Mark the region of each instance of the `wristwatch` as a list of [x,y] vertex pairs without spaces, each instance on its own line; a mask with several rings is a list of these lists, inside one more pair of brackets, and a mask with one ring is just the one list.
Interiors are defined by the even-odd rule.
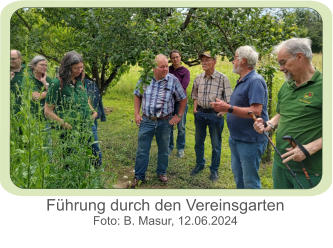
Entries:
[[180,118],[182,118],[182,115],[178,114],[175,114]]
[[275,130],[275,125],[274,125],[271,123],[270,122],[266,122],[266,124],[272,129],[270,130]]
[[228,113],[232,113],[233,111],[233,106],[231,104],[228,110]]

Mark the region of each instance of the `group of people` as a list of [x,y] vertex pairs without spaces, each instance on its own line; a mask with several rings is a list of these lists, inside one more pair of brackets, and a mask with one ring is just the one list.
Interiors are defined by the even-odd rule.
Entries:
[[[276,149],[273,166],[273,185],[276,189],[299,188],[312,188],[320,182],[322,174],[322,74],[312,66],[311,40],[307,38],[293,38],[282,42],[275,47],[274,51],[277,55],[277,61],[286,79],[279,92],[275,116],[269,119],[267,108],[268,98],[268,92],[266,83],[263,77],[254,70],[258,61],[259,55],[252,46],[240,46],[235,52],[233,62],[233,72],[239,75],[236,85],[232,92],[228,78],[223,74],[215,70],[216,57],[207,51],[199,55],[202,66],[203,72],[194,79],[191,95],[193,102],[193,110],[195,122],[195,144],[196,164],[189,175],[195,176],[205,168],[204,145],[208,126],[212,147],[212,151],[209,180],[214,181],[218,180],[218,171],[220,163],[222,135],[225,113],[230,134],[229,141],[231,156],[231,166],[237,189],[261,188],[259,169],[261,158],[266,148],[269,138],[268,132],[273,132],[276,128]],[[188,107],[186,91],[190,76],[189,72],[181,63],[181,53],[174,49],[170,54],[172,65],[168,67],[168,58],[162,54],[158,54],[155,59],[156,65],[153,71],[154,76],[149,85],[143,85],[143,93],[138,86],[134,92],[134,104],[135,120],[139,128],[134,180],[131,186],[134,188],[147,181],[145,177],[149,161],[149,154],[152,141],[155,135],[158,149],[157,167],[156,171],[158,179],[164,183],[168,181],[167,175],[168,157],[173,148],[173,126],[178,125],[177,150],[177,157],[184,157],[186,115]],[[286,139],[292,140],[297,143],[291,147]]]
[[[38,118],[45,117],[51,121],[50,127],[59,129],[62,142],[66,143],[66,139],[72,138],[68,131],[74,129],[86,134],[87,140],[82,142],[91,143],[92,154],[96,157],[93,161],[95,167],[100,167],[102,163],[102,154],[98,143],[97,126],[97,117],[105,122],[105,115],[99,91],[96,83],[86,78],[84,72],[84,65],[82,56],[75,51],[67,52],[60,63],[59,74],[52,80],[47,74],[47,59],[41,55],[36,56],[30,61],[27,76],[24,72],[25,66],[22,62],[22,56],[19,50],[11,50],[10,56],[11,86],[11,92],[14,96],[15,101],[13,104],[14,115],[21,110],[22,96],[25,87],[31,88],[31,100],[32,98],[31,109],[32,113]],[[70,153],[74,151],[69,147],[65,152]]]
[[[232,91],[228,77],[215,69],[217,59],[215,55],[205,52],[199,55],[203,71],[194,80],[191,94],[195,124],[195,145],[196,163],[189,175],[194,177],[205,168],[204,146],[208,126],[212,147],[209,179],[214,182],[219,178],[218,170],[220,165],[222,136],[225,113],[229,132],[229,143],[231,154],[231,166],[237,188],[261,188],[259,173],[261,158],[266,148],[270,136],[266,133],[276,131],[276,149],[273,166],[273,178],[274,188],[282,189],[289,188],[312,188],[320,182],[322,173],[322,74],[312,66],[311,40],[304,38],[293,38],[282,42],[274,48],[280,68],[286,79],[279,92],[275,116],[269,119],[267,108],[268,98],[267,86],[263,77],[255,71],[259,55],[252,46],[240,46],[235,52],[233,62],[233,72],[240,75],[235,87]],[[178,132],[176,144],[178,158],[185,157],[185,135],[186,117],[188,109],[186,91],[190,81],[190,72],[182,65],[181,54],[178,50],[172,50],[169,55],[172,64],[169,67],[167,55],[158,54],[155,59],[156,65],[153,69],[153,77],[149,83],[139,87],[142,82],[138,82],[134,94],[134,108],[135,122],[139,126],[138,141],[135,163],[135,177],[131,186],[134,188],[145,182],[152,139],[156,138],[158,152],[156,173],[159,180],[164,183],[168,182],[167,171],[169,156],[174,147],[173,129],[177,125]],[[47,74],[47,59],[40,55],[35,56],[29,64],[29,79],[32,83],[32,110],[35,114],[41,108],[46,118],[52,121],[61,132],[61,138],[65,143],[69,130],[75,129],[81,132],[93,133],[92,151],[98,158],[97,166],[102,164],[102,157],[98,142],[96,118],[106,119],[97,84],[85,78],[83,57],[74,50],[65,54],[60,64],[59,75],[52,80]],[[17,50],[11,50],[10,58],[11,84],[11,91],[14,96],[14,114],[19,111],[22,99],[20,94],[25,86],[25,76],[21,53]],[[285,137],[296,142],[291,148]]]

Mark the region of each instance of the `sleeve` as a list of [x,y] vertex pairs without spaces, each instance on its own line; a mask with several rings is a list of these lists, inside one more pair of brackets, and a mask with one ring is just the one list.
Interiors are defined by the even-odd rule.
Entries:
[[224,79],[224,94],[225,98],[224,101],[228,103],[230,102],[230,100],[232,93],[232,89],[230,85],[230,81],[229,81],[228,77],[224,76],[223,81]]
[[55,79],[51,84],[46,96],[46,100],[45,100],[47,104],[56,105],[57,105],[59,99],[58,99],[60,91],[60,83],[58,79]]
[[185,71],[184,76],[182,80],[182,85],[184,90],[186,91],[187,88],[189,84],[190,80],[190,72],[189,70],[185,68]]
[[186,94],[184,90],[182,85],[181,84],[178,79],[175,78],[175,91],[174,96],[175,94],[175,99],[176,101],[180,101],[186,98]]
[[142,97],[142,94],[139,92],[143,92],[143,83],[142,85],[141,80],[140,80],[137,82],[134,92],[132,93],[140,98]]
[[249,103],[250,105],[255,104],[265,104],[265,96],[267,93],[263,85],[263,81],[262,83],[261,81],[257,79],[253,81],[252,82],[248,92]]
[[196,100],[198,97],[198,85],[197,80],[198,82],[198,77],[196,77],[193,82],[193,85],[191,94],[191,98],[194,100]]

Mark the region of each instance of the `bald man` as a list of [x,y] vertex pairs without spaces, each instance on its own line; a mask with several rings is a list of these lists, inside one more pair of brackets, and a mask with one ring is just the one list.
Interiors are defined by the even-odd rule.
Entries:
[[21,104],[21,96],[22,84],[24,76],[23,72],[24,70],[24,66],[22,66],[22,57],[20,51],[16,50],[11,50],[10,53],[10,79],[11,79],[10,83],[10,87],[11,93],[13,93],[15,98],[14,109],[15,113],[19,111],[19,107]]
[[[173,75],[169,73],[168,58],[164,55],[160,54],[155,57],[156,66],[153,70],[153,77],[148,85],[143,85],[143,92],[140,92],[139,85],[143,82],[139,81],[134,94],[135,123],[139,126],[138,145],[136,156],[135,169],[135,177],[131,188],[133,188],[146,181],[145,176],[149,161],[149,153],[153,137],[155,136],[158,148],[158,157],[156,173],[158,178],[161,182],[165,183],[169,180],[166,175],[166,171],[168,166],[168,149],[170,134],[170,129],[180,121],[185,110],[187,98],[182,86],[177,78]],[[179,102],[180,106],[177,114],[173,115],[174,111],[175,102]],[[140,114],[140,107],[142,110],[142,114]]]

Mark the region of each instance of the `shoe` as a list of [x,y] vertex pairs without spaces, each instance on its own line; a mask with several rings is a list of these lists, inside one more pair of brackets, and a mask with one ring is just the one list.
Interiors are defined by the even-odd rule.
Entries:
[[193,176],[197,174],[204,169],[203,168],[203,167],[196,166],[196,167],[192,170],[190,175]]
[[165,175],[159,175],[158,177],[161,182],[166,183],[168,180],[167,176]]
[[168,152],[169,157],[170,156],[172,152],[173,149],[170,149],[169,147]]
[[177,155],[177,157],[182,158],[184,157],[184,150],[178,150]]
[[133,189],[141,185],[142,184],[146,183],[146,180],[145,179],[143,180],[136,178],[135,177],[131,185],[130,184],[130,188],[134,188]]
[[214,171],[213,173],[212,171],[209,177],[209,179],[213,182],[217,181],[218,179],[218,175],[217,171]]

